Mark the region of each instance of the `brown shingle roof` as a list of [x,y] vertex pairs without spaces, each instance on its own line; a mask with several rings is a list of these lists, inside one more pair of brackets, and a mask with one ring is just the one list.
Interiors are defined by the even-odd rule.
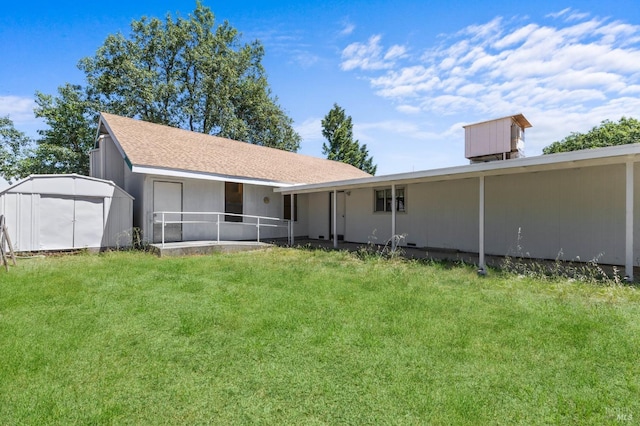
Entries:
[[348,164],[251,144],[128,118],[102,112],[101,119],[120,145],[133,166],[144,166],[249,178],[286,183],[318,183],[366,177],[370,175]]

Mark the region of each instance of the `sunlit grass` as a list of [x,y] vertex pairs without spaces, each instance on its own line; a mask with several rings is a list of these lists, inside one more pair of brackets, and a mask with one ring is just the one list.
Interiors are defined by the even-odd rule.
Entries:
[[25,260],[0,279],[0,424],[103,423],[333,424],[337,423],[400,424],[566,424],[612,424],[640,418],[640,296],[634,287],[609,287],[565,281],[540,281],[495,273],[479,278],[471,267],[358,258],[346,253],[276,249],[260,252],[171,259],[130,252]]

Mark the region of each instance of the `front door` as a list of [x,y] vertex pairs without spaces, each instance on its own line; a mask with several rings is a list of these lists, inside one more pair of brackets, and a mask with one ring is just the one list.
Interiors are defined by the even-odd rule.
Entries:
[[[173,182],[165,182],[155,181],[153,191],[153,212],[182,212],[182,184]],[[165,225],[164,230],[164,242],[178,241],[182,240],[182,223],[170,223]],[[154,219],[153,232],[153,241],[157,243],[162,241],[162,224],[157,222],[162,221],[162,215],[156,214]],[[182,215],[173,213],[164,215],[165,221],[181,221]]]

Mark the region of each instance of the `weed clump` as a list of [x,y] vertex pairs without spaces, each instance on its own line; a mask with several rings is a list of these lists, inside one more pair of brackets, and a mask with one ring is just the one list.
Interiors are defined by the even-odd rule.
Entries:
[[523,238],[521,228],[519,228],[515,250],[504,258],[500,264],[500,269],[506,272],[539,279],[565,279],[616,286],[624,284],[624,280],[617,266],[605,266],[600,263],[603,253],[599,254],[587,262],[582,262],[578,256],[573,260],[565,260],[563,250],[560,249],[555,259],[551,261],[532,258],[529,252],[524,251],[522,242]]

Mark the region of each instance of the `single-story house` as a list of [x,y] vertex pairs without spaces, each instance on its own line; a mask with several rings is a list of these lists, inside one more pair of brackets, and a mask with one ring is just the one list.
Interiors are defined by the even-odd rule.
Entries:
[[[118,116],[102,112],[99,121],[99,130],[95,148],[90,154],[91,176],[110,180],[135,197],[133,224],[141,230],[146,242],[213,240],[249,240],[256,239],[258,215],[262,223],[274,226],[260,228],[261,238],[287,237],[287,219],[294,218],[294,235],[307,236],[309,206],[306,195],[294,196],[292,205],[290,195],[276,194],[273,189],[296,185],[362,178],[370,175],[348,164],[299,154]],[[157,212],[169,212],[164,215],[164,222],[182,222],[163,225],[163,214]]]
[[115,248],[129,246],[131,241],[133,198],[112,182],[74,174],[61,174],[59,175],[32,175],[0,191],[0,215],[4,215],[11,239],[15,251],[41,251],[86,248],[97,249],[110,247]]
[[[165,239],[183,240],[213,239],[218,231],[225,240],[255,239],[255,228],[235,224],[254,224],[254,217],[233,217],[233,213],[295,220],[294,236],[338,241],[383,243],[395,235],[403,235],[402,245],[428,249],[448,249],[479,253],[479,268],[484,268],[486,255],[523,255],[539,259],[594,260],[604,264],[624,265],[627,276],[633,278],[633,266],[640,265],[640,247],[634,243],[640,235],[640,222],[634,219],[640,208],[640,174],[638,168],[640,145],[628,145],[527,158],[521,155],[525,129],[531,126],[521,114],[465,126],[465,148],[470,165],[373,177],[348,165],[102,113],[96,148],[91,154],[91,176],[113,181],[135,197],[134,224],[142,229],[148,241],[159,241],[161,229],[166,229]],[[223,212],[224,227],[214,230],[197,212]],[[162,226],[158,217],[160,211],[178,213],[164,220],[183,223]],[[274,228],[271,236],[282,236],[280,229]]]

